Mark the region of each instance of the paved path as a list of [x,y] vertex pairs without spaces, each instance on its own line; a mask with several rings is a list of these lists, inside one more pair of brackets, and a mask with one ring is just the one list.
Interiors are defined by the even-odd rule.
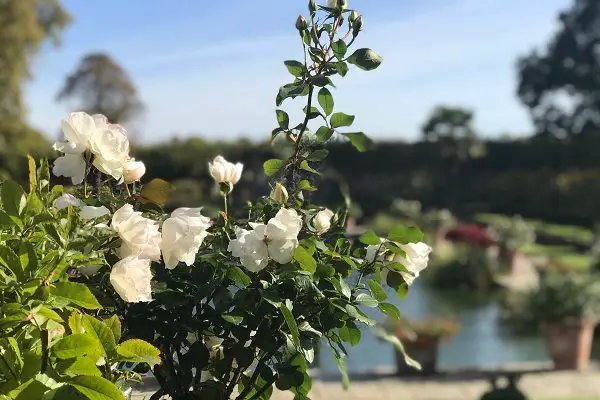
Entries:
[[[490,389],[490,384],[482,374],[448,373],[447,375],[429,379],[401,379],[385,374],[357,377],[352,383],[348,391],[344,391],[339,382],[328,377],[314,380],[311,395],[311,400],[329,400],[333,399],[356,400],[478,400],[482,394]],[[557,400],[570,399],[577,396],[577,400],[585,400],[600,399],[600,370],[596,369],[584,373],[570,372],[555,372],[549,371],[526,374],[518,382],[519,389],[528,396],[528,400]],[[288,393],[274,393],[272,400],[292,400],[293,396]],[[137,392],[133,400],[147,400],[153,391]]]

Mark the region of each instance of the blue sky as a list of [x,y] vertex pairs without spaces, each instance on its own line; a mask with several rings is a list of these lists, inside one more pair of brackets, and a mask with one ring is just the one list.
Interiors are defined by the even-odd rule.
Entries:
[[[283,59],[299,59],[302,51],[293,24],[299,13],[305,13],[307,0],[240,0],[218,1],[194,0],[109,0],[97,1],[65,0],[64,4],[75,20],[64,34],[61,48],[47,47],[35,61],[33,80],[28,83],[26,91],[30,123],[54,137],[60,120],[69,110],[69,104],[56,104],[55,96],[66,76],[86,53],[104,50],[125,67],[138,87],[147,108],[144,115],[128,127],[143,142],[156,142],[175,136],[201,135],[208,138],[229,139],[247,137],[257,140],[264,139],[275,125],[274,100],[278,87],[289,81]],[[350,0],[350,6],[364,14],[365,28],[358,42],[359,47],[371,47],[384,57],[383,65],[374,72],[351,71],[339,84],[335,94],[337,110],[357,115],[355,126],[375,138],[412,140],[418,137],[420,126],[433,106],[440,103],[469,107],[476,111],[476,127],[485,135],[528,133],[531,129],[528,114],[515,97],[516,74],[515,61],[518,55],[545,43],[555,29],[557,12],[571,5],[569,0]],[[287,105],[292,117],[299,117],[300,103]]]

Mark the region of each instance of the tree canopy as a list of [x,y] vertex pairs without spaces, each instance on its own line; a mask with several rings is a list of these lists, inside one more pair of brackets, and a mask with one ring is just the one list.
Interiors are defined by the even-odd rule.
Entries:
[[79,110],[92,114],[104,114],[110,122],[120,123],[129,121],[143,109],[143,105],[138,96],[137,90],[127,73],[119,64],[108,55],[103,53],[93,53],[85,56],[74,71],[67,78],[63,87],[58,94],[57,100],[75,99]]
[[560,26],[543,51],[535,50],[517,60],[519,80],[517,92],[521,100],[530,110],[539,134],[560,137],[565,137],[597,131],[600,126],[600,3],[596,0],[575,0],[571,8],[559,14],[558,18]]

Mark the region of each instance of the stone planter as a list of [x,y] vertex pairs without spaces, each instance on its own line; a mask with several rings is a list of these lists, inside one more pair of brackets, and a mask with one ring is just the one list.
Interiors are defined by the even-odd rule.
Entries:
[[548,351],[556,369],[563,370],[584,370],[588,367],[592,345],[595,322],[590,320],[566,320],[562,322],[547,322],[542,325],[542,329],[545,335]]
[[413,359],[421,364],[422,370],[420,371],[408,366],[404,361],[404,356],[400,352],[396,350],[396,357],[397,373],[399,376],[432,375],[438,372],[436,368],[438,355],[438,350],[441,337],[433,335],[426,335],[420,334],[415,341],[404,340],[403,343],[406,353]]

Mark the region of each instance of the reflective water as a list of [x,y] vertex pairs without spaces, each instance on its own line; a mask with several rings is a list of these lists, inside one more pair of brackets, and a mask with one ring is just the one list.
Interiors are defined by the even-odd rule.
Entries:
[[[411,288],[409,295],[401,301],[392,293],[389,300],[397,305],[405,316],[418,319],[432,317],[452,317],[460,323],[462,329],[450,342],[441,344],[438,364],[452,367],[496,366],[507,363],[539,361],[549,361],[542,336],[528,337],[517,336],[502,327],[499,318],[499,306],[494,300],[482,299],[468,291],[454,292],[444,292],[422,285],[417,281]],[[356,372],[371,370],[378,367],[394,365],[394,356],[392,346],[379,340],[367,329],[363,329],[361,344],[349,349],[350,356],[347,363],[349,371]],[[321,358],[321,369],[328,371],[337,370],[336,364],[326,350]],[[386,316],[374,311],[371,316],[378,321],[384,321]]]

